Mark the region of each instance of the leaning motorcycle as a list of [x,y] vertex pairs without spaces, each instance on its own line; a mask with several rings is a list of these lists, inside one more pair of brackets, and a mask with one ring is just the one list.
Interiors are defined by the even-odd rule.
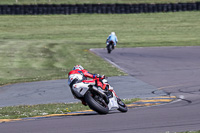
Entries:
[[[110,112],[108,111],[114,110],[118,110],[122,112],[127,112],[128,110],[127,106],[126,106],[116,94],[112,87],[108,83],[107,79],[104,78],[101,82],[102,82],[106,85],[107,89],[104,90],[99,87],[97,87],[97,82],[93,83],[86,84],[84,83],[74,84],[74,85],[70,87],[73,94],[76,97],[80,99],[84,100],[89,107],[100,114],[106,114]],[[96,81],[99,80],[101,79],[96,79]]]
[[107,52],[110,53],[111,53],[111,52],[114,48],[114,43],[115,42],[111,41],[107,44],[106,48],[107,46]]

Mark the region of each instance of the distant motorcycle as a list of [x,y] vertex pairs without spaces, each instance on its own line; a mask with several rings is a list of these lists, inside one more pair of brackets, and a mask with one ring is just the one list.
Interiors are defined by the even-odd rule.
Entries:
[[72,85],[74,86],[70,87],[73,94],[74,95],[79,98],[81,99],[82,98],[91,109],[99,113],[100,114],[106,114],[110,112],[108,111],[114,110],[118,110],[122,112],[127,112],[128,110],[127,106],[126,106],[116,94],[112,87],[108,84],[108,82],[106,78],[102,79],[102,81],[107,87],[108,88],[104,90],[99,87],[96,86],[97,82],[100,82],[101,79],[97,78],[96,80],[95,78],[95,83],[91,83],[87,84],[81,83],[77,85]]
[[107,43],[107,47],[106,45],[108,53],[110,54],[113,49],[114,51],[114,42],[112,41],[110,41],[108,45]]

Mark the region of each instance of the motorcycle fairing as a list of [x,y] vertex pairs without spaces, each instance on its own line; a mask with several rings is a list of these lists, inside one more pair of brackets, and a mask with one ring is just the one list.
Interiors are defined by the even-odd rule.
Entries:
[[79,97],[83,97],[88,90],[89,89],[88,84],[86,84],[82,82],[78,83],[77,83],[72,86],[72,91],[74,92],[75,96]]
[[111,98],[109,98],[109,105],[108,103],[109,110],[115,110],[119,108],[119,106],[117,102],[117,98],[114,96]]

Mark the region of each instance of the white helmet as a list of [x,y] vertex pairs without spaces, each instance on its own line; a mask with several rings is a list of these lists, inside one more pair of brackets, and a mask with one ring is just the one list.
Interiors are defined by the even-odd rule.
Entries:
[[111,35],[115,35],[115,32],[111,32]]
[[81,65],[77,65],[73,67],[73,70],[79,69],[80,70],[84,70],[84,69]]
[[104,84],[108,84],[108,83],[107,79],[103,79],[102,81]]

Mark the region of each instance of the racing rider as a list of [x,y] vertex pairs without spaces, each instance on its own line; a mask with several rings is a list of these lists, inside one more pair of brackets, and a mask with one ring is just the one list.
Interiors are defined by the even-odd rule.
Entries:
[[[106,41],[107,46],[110,42],[111,40],[114,44],[115,47],[118,41],[117,37],[115,33],[116,32],[111,32],[111,33],[108,37]],[[114,50],[114,47],[113,48]]]
[[[92,74],[90,73],[86,70],[80,65],[77,65],[73,67],[72,72],[71,70],[68,74],[68,84],[70,87],[71,89],[73,85],[81,83],[87,84],[88,83],[93,83],[97,85],[95,86],[102,87],[100,88],[104,89],[106,88],[106,84],[105,86],[101,81],[101,79],[104,79],[105,77],[103,74],[102,76],[98,74]],[[81,99],[77,97],[73,94],[75,98],[80,99],[82,102],[82,104],[86,105],[83,99]],[[87,80],[87,77],[93,79],[91,80]]]

